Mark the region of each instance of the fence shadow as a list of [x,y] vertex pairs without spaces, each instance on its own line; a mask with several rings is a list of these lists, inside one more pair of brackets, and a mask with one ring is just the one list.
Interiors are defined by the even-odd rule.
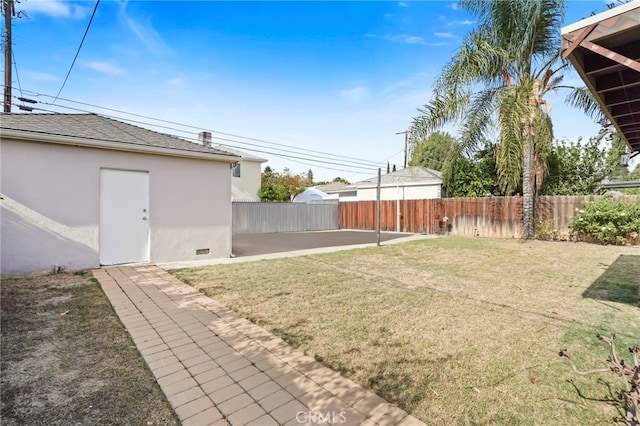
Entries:
[[583,293],[583,297],[604,301],[623,303],[633,306],[640,307],[640,255],[620,255],[590,287]]

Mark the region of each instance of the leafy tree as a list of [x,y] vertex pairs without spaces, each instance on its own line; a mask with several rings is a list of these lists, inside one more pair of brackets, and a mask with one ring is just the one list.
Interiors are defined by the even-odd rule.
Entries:
[[412,144],[411,148],[409,166],[420,166],[439,171],[443,169],[445,162],[451,151],[457,143],[456,138],[445,132],[432,132],[427,138]]
[[610,181],[624,181],[628,180],[629,171],[627,166],[621,166],[620,161],[621,155],[626,152],[627,146],[623,139],[616,133],[614,133],[611,138],[611,147],[607,154],[606,160],[609,167],[609,172],[607,175]]
[[349,181],[345,179],[340,177],[336,177],[331,181],[323,181],[315,183],[315,186],[319,186],[337,182],[342,183],[346,185],[349,185],[350,183]]
[[444,191],[447,197],[482,197],[491,194],[492,185],[492,181],[490,177],[484,174],[478,163],[464,157],[459,157],[451,167],[452,172],[443,183]]
[[279,201],[284,202],[291,201],[294,196],[304,191],[310,184],[307,176],[303,176],[299,174],[293,175],[288,168],[284,168],[283,173],[279,173],[266,166],[261,176],[261,186],[258,195],[262,201]]
[[585,195],[594,194],[599,190],[602,180],[608,175],[609,169],[607,162],[606,150],[601,148],[597,138],[592,138],[585,142],[578,140],[577,142],[563,141],[553,148],[549,156],[549,174],[542,187],[540,193],[547,195]]
[[450,156],[446,158],[442,171],[444,191],[447,197],[470,197],[499,196],[504,195],[501,190],[498,184],[498,178],[496,170],[495,145],[487,143],[486,147],[478,152],[470,159],[458,152],[455,157]]
[[[625,181],[640,181],[640,164],[638,164],[626,177]],[[640,188],[626,188],[628,189],[623,189],[622,192],[629,195],[640,195]]]
[[337,177],[335,178],[331,181],[335,183],[337,182],[342,183],[346,185],[350,185],[350,182],[347,180],[341,177]]
[[[553,135],[549,104],[544,95],[561,87],[562,77],[557,74],[568,64],[561,61],[560,26],[564,16],[565,2],[561,0],[529,1],[514,0],[460,0],[458,4],[479,19],[479,25],[467,35],[459,51],[444,68],[436,82],[433,99],[419,111],[423,114],[414,120],[411,133],[425,135],[451,122],[461,123],[459,139],[462,152],[471,152],[480,148],[492,128],[499,130],[499,142],[496,147],[496,161],[501,189],[506,194],[515,193],[522,183],[523,201],[523,238],[533,238],[534,188],[541,184],[546,170],[546,158],[551,149]],[[581,107],[586,111],[594,111],[592,99],[583,92],[568,99],[572,105]]]
[[580,140],[576,142],[563,141],[553,148],[549,156],[549,174],[544,183],[540,192],[546,195],[587,195],[599,193],[602,181],[606,179],[621,181],[626,180],[629,174],[627,167],[620,167],[620,154],[624,152],[625,146],[624,142],[617,135],[611,138],[611,145],[608,150],[602,147],[599,137],[590,138],[586,143]]
[[309,185],[313,185],[314,176],[313,173],[312,169],[309,169],[307,173],[307,180],[309,184]]
[[472,158],[467,158],[461,151],[457,140],[448,133],[435,132],[420,142],[412,144],[411,157],[409,165],[414,166],[421,166],[442,172],[444,194],[448,197],[477,197],[491,195],[501,195],[497,183],[497,177],[495,163],[495,145],[487,143],[485,148],[474,154]]

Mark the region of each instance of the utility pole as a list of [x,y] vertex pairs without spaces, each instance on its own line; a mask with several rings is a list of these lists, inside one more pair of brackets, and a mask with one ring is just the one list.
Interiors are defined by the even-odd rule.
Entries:
[[410,131],[406,130],[402,132],[397,132],[396,135],[404,134],[405,135],[404,146],[404,167],[402,168],[407,168],[408,147],[408,136],[409,132]]
[[5,23],[4,51],[5,55],[4,70],[5,75],[4,88],[4,113],[11,113],[11,100],[12,70],[12,19],[14,15],[14,0],[2,0],[2,7],[4,15]]
[[381,168],[378,168],[378,172],[376,192],[376,236],[377,246],[380,246],[381,232]]

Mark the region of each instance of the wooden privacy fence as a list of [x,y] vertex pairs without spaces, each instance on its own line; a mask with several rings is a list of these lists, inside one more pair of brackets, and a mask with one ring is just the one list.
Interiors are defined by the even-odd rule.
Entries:
[[250,202],[232,202],[232,221],[233,233],[239,234],[254,233],[293,232],[331,230],[338,230],[338,203],[272,203]]
[[[522,197],[487,197],[485,198],[454,198],[400,201],[400,231],[405,232],[434,234],[447,231],[450,235],[460,235],[505,238],[519,238],[522,233]],[[575,214],[575,209],[580,209],[585,201],[596,201],[601,196],[536,196],[536,220],[553,220],[553,228],[563,233],[569,233],[569,218]],[[374,230],[376,226],[376,201],[361,201],[359,202],[343,202],[339,204],[339,229],[351,229]],[[397,231],[397,201],[381,201],[381,231]],[[619,196],[613,198],[629,201],[640,201],[640,196]],[[447,222],[442,221],[447,218]]]

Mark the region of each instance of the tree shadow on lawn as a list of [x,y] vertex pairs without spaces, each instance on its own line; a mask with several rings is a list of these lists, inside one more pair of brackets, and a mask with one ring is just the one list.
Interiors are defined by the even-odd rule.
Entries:
[[604,301],[622,303],[637,307],[640,307],[640,255],[620,255],[604,272],[601,276],[597,278],[589,288],[583,293],[583,297]]
[[397,405],[409,412],[414,412],[421,403],[427,398],[426,391],[432,385],[428,381],[416,380],[415,374],[411,374],[411,369],[416,368],[421,368],[430,361],[420,358],[412,359],[402,358],[398,359],[381,361],[375,363],[374,373],[367,379],[367,386],[377,394],[385,399],[389,402]]

